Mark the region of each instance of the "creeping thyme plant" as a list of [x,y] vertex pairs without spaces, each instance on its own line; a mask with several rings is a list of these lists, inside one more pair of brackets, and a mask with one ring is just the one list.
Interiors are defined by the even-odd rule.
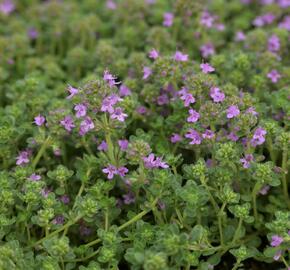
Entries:
[[97,270],[104,269],[185,270],[290,269],[290,200],[289,196],[290,94],[290,0],[125,0],[0,0],[0,270]]

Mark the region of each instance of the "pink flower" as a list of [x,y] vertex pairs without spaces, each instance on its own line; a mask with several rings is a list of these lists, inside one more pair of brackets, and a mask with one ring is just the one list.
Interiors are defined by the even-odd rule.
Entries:
[[228,107],[227,112],[227,118],[230,119],[235,117],[239,115],[240,113],[240,112],[239,108],[235,105],[230,105],[232,106]]
[[251,140],[251,145],[255,147],[255,146],[263,144],[265,141],[265,135],[267,134],[266,130],[262,129],[264,128],[258,127],[255,131],[253,136]]
[[151,75],[152,74],[152,70],[148,67],[144,67],[143,70],[143,80],[144,80],[148,79]]
[[61,156],[61,150],[57,148],[58,149],[56,149],[53,151],[54,155],[58,157],[59,156]]
[[139,106],[139,108],[138,106],[136,110],[137,112],[138,113],[142,115],[147,113],[147,108],[143,106]]
[[273,235],[271,238],[271,246],[273,247],[277,247],[281,245],[281,244],[284,240],[283,238],[278,235]]
[[122,100],[118,95],[114,94],[113,94],[111,95],[110,95],[103,99],[101,109],[102,112],[106,112],[113,113],[114,110],[113,106],[119,102],[119,101],[123,101]]
[[143,159],[145,167],[150,169],[153,168],[168,168],[169,166],[165,162],[164,163],[160,157],[156,157],[156,159],[155,160],[155,156],[152,152],[148,157],[144,157]]
[[0,13],[5,14],[3,15],[8,15],[14,11],[15,10],[15,6],[12,0],[3,0],[0,4]]
[[244,168],[246,169],[250,167],[250,163],[254,160],[254,158],[252,154],[246,154],[244,158],[240,159],[241,164],[242,162],[243,168]]
[[231,132],[227,135],[227,137],[228,139],[234,142],[235,142],[240,138],[235,134],[237,133]]
[[109,87],[113,87],[115,85],[119,83],[115,81],[116,79],[117,78],[113,75],[107,70],[104,71],[103,80],[106,81],[108,83]]
[[196,111],[192,109],[190,109],[189,112],[190,116],[187,118],[187,122],[197,122],[199,119],[200,118],[200,114]]
[[281,77],[280,73],[276,70],[272,70],[267,74],[267,78],[271,79],[272,83],[277,83]]
[[259,194],[264,195],[266,195],[270,189],[270,186],[268,185],[263,186],[260,190],[259,193]]
[[89,132],[90,130],[94,129],[95,126],[92,120],[88,115],[81,123],[80,126],[79,134],[82,136]]
[[215,24],[215,28],[219,31],[221,32],[225,30],[225,25],[221,23],[217,23],[219,24]]
[[156,157],[155,164],[156,167],[159,168],[164,168],[164,169],[169,167],[168,164],[163,161],[162,161],[161,157]]
[[288,0],[278,0],[278,3],[281,8],[286,8],[290,7],[290,1]]
[[155,4],[156,0],[145,0],[145,1],[148,5],[152,5]]
[[286,16],[279,24],[279,28],[286,29],[288,31],[290,31],[290,16]]
[[37,181],[41,180],[41,176],[34,173],[28,178],[28,179],[32,181]]
[[16,158],[17,161],[16,162],[17,166],[18,165],[26,164],[30,162],[29,158],[31,154],[32,153],[28,150],[27,150],[20,152],[18,156]]
[[120,86],[119,93],[121,97],[128,96],[132,94],[131,90],[129,88],[123,84]]
[[32,40],[38,39],[37,38],[39,34],[38,31],[34,28],[29,28],[27,32],[28,37]]
[[215,17],[211,15],[208,11],[204,11],[202,14],[201,18],[200,19],[200,24],[206,27],[206,28],[210,28],[214,26],[213,25],[215,21]]
[[176,51],[175,55],[174,56],[174,60],[178,62],[184,62],[188,61],[188,55],[186,54],[184,54],[180,51]]
[[218,87],[211,87],[210,91],[210,95],[214,102],[219,103],[217,102],[222,102],[225,98],[225,94],[221,91],[220,90]]
[[249,107],[246,111],[246,113],[249,113],[255,116],[259,115],[258,114],[255,110],[255,108],[253,107]]
[[128,205],[134,203],[135,201],[135,197],[133,193],[132,192],[128,192],[127,194],[122,195],[124,202],[124,204]]
[[70,99],[77,94],[78,94],[78,89],[73,87],[70,85],[69,84],[67,89],[70,95],[66,97],[68,98],[66,99]]
[[188,133],[184,135],[186,136],[185,137],[190,139],[193,140],[189,143],[193,145],[194,145],[198,144],[197,145],[201,144],[202,140],[202,139],[199,133],[193,129],[189,129]]
[[245,34],[241,31],[237,31],[239,32],[236,32],[235,37],[235,41],[238,42],[244,41],[246,38]]
[[107,178],[111,180],[112,178],[113,180],[114,174],[115,176],[118,172],[116,167],[110,164],[109,163],[108,167],[105,168],[101,171],[106,174],[107,174]]
[[117,4],[112,0],[107,0],[106,3],[106,7],[111,10],[115,10],[117,8]]
[[65,116],[63,120],[60,121],[60,124],[69,132],[73,131],[72,130],[75,126],[73,120],[74,119],[70,116]]
[[173,133],[170,139],[170,140],[172,143],[176,143],[182,140],[182,138],[179,134]]
[[260,3],[263,5],[269,5],[274,3],[274,0],[260,0]]
[[154,59],[154,60],[158,58],[159,56],[159,54],[157,50],[153,48],[149,53],[149,58]]
[[282,251],[280,250],[278,250],[273,257],[274,260],[277,261],[279,260],[282,254]]
[[145,167],[148,168],[154,168],[155,166],[155,156],[152,152],[148,157],[144,157],[143,160],[145,164]]
[[193,94],[187,93],[182,93],[180,99],[184,101],[184,106],[187,107],[191,104],[195,103],[195,98],[191,95]]
[[74,109],[76,112],[76,116],[77,118],[84,117],[86,115],[87,111],[87,107],[83,104],[78,104],[76,105],[75,105]]
[[212,130],[208,129],[207,128],[203,134],[202,133],[202,138],[205,139],[212,139],[213,138],[215,134]]
[[128,147],[129,141],[125,139],[126,140],[118,140],[118,144],[120,148],[122,151],[126,151]]
[[65,204],[69,204],[70,200],[69,196],[67,195],[62,195],[60,198],[61,201]]
[[123,114],[123,109],[121,107],[117,107],[117,109],[116,107],[111,115],[111,118],[114,119],[116,119],[120,121],[120,122],[124,122],[128,115],[124,113]]
[[273,35],[268,39],[268,49],[269,51],[274,53],[279,51],[280,49],[280,39],[277,37],[279,36]]
[[174,17],[173,13],[167,12],[165,13],[164,13],[163,17],[164,21],[163,19],[163,24],[165,27],[169,27],[172,26]]
[[161,106],[165,104],[168,104],[169,102],[169,100],[167,94],[163,94],[159,96],[158,96],[157,100],[157,104]]
[[107,151],[108,150],[108,146],[106,142],[104,141],[102,141],[97,148],[99,151]]
[[43,197],[46,198],[48,197],[49,193],[51,193],[52,189],[50,188],[45,187],[45,188],[42,189],[41,192],[40,192]]
[[121,176],[122,177],[123,177],[128,173],[128,169],[125,167],[119,167],[117,170],[117,174]]
[[253,20],[253,25],[256,25],[254,26],[259,27],[270,24],[274,21],[276,17],[271,13],[267,13],[261,16],[256,17],[254,21]]
[[62,225],[64,223],[65,219],[63,216],[64,215],[57,215],[52,221],[53,224],[56,225]]
[[34,123],[38,126],[42,126],[45,122],[46,121],[45,117],[39,114],[39,115],[34,118]]
[[199,65],[201,66],[200,67],[203,73],[207,74],[208,73],[214,72],[215,70],[216,69],[209,64],[207,63],[203,63]]
[[215,54],[215,49],[212,43],[207,43],[203,45],[200,48],[201,53],[203,58],[208,58],[210,56]]

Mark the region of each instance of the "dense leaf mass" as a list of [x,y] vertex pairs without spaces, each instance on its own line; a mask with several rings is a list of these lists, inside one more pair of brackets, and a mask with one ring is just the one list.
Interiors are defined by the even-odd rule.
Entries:
[[0,244],[0,270],[99,270],[104,269],[185,270],[290,269],[290,201],[289,197],[290,93],[290,0],[284,0],[4,0],[0,0]]

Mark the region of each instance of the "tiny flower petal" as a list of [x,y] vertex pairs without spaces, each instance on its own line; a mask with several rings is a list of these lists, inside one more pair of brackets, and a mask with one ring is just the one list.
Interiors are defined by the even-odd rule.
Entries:
[[239,115],[240,113],[240,112],[239,108],[235,105],[230,105],[232,106],[228,107],[227,112],[227,118],[230,119],[235,117]]
[[186,54],[184,54],[180,51],[176,51],[175,55],[174,56],[174,60],[178,62],[184,62],[188,61],[188,55]]
[[143,70],[143,80],[144,80],[148,79],[151,75],[152,74],[152,70],[148,67],[144,67]]
[[66,99],[70,99],[74,96],[78,94],[79,90],[78,89],[73,87],[70,85],[69,85],[67,89],[70,95],[66,97],[68,98]]
[[203,63],[199,65],[201,66],[200,67],[203,73],[207,74],[208,73],[214,72],[215,70],[216,69],[209,64],[207,63]]
[[149,53],[149,58],[154,59],[154,60],[158,58],[159,56],[159,54],[157,50],[156,49],[152,49]]
[[187,122],[193,123],[198,121],[200,117],[200,114],[196,111],[192,109],[189,110],[189,115],[191,115],[187,118]]
[[39,114],[39,115],[34,118],[34,123],[38,126],[42,126],[45,122],[46,121],[45,117]]

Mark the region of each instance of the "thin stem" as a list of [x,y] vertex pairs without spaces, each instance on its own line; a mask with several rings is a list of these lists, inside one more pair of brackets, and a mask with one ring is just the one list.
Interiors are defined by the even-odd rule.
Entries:
[[49,234],[49,230],[48,226],[45,226],[45,236],[46,238]]
[[283,262],[287,269],[289,269],[289,265],[285,259],[283,255],[281,255],[281,258]]
[[94,155],[93,152],[89,146],[85,139],[85,137],[82,137],[82,143],[84,147],[88,154],[93,155]]
[[27,233],[28,244],[29,242],[30,244],[31,239],[30,230],[28,225],[26,221],[25,225]]
[[221,246],[224,246],[223,228],[222,224],[222,220],[224,209],[227,203],[225,201],[222,205],[222,206],[218,214],[218,222],[219,232],[220,236]]
[[40,159],[44,153],[48,145],[50,140],[50,136],[49,135],[42,145],[36,156],[32,162],[32,167],[35,168],[38,163]]
[[37,241],[31,245],[26,248],[32,248],[38,245],[49,238],[50,238],[55,235],[69,227],[77,222],[81,217],[78,217],[72,221],[68,222],[60,228],[52,232],[43,238]]
[[164,221],[160,213],[156,207],[153,207],[152,209],[154,216],[157,221],[158,224],[164,224]]
[[242,218],[239,218],[239,221],[238,226],[236,230],[233,238],[232,243],[235,243],[237,239],[239,236],[243,220]]
[[252,196],[253,210],[255,221],[259,220],[258,219],[257,203],[257,194],[261,187],[261,184],[258,182],[257,182],[254,187],[252,192]]
[[105,231],[108,231],[109,227],[109,210],[110,209],[106,208],[105,213]]
[[233,270],[237,270],[239,268],[241,261],[240,262],[239,258],[232,269]]
[[187,248],[192,251],[197,251],[201,252],[208,251],[214,251],[221,250],[222,248],[222,246],[211,247],[207,248],[201,248],[198,244],[197,246],[189,245]]
[[179,209],[176,207],[175,209],[178,219],[179,220],[181,225],[182,225],[181,228],[185,227],[183,225],[183,219],[182,214],[181,214]]
[[209,195],[210,200],[213,206],[216,213],[220,212],[219,211],[219,209],[218,205],[215,200],[210,191],[208,186],[207,185],[205,180],[205,176],[202,176],[201,178],[201,182],[203,186],[204,186],[207,191]]
[[87,256],[83,258],[80,258],[72,260],[67,260],[64,262],[80,262],[85,261],[93,257],[98,254],[100,249],[97,249],[97,250]]
[[[158,198],[156,198],[153,202],[150,208],[151,209],[144,210],[135,216],[131,219],[120,226],[117,229],[118,232],[122,230],[132,224],[138,221],[139,220],[148,213],[149,213],[156,204],[158,202]],[[84,245],[85,247],[89,247],[94,245],[102,241],[100,240],[102,239],[96,239]]]
[[62,270],[65,270],[65,267],[63,257],[60,258],[61,262],[61,266]]
[[117,231],[120,231],[125,228],[139,220],[144,216],[152,210],[150,209],[146,210],[144,210],[134,217],[125,223],[123,224],[119,227],[118,227]]
[[290,201],[288,192],[287,175],[288,174],[287,167],[287,158],[288,160],[287,154],[287,150],[285,149],[283,150],[282,159],[282,167],[283,171],[282,180],[282,184],[284,197],[287,203],[289,210],[290,208]]

